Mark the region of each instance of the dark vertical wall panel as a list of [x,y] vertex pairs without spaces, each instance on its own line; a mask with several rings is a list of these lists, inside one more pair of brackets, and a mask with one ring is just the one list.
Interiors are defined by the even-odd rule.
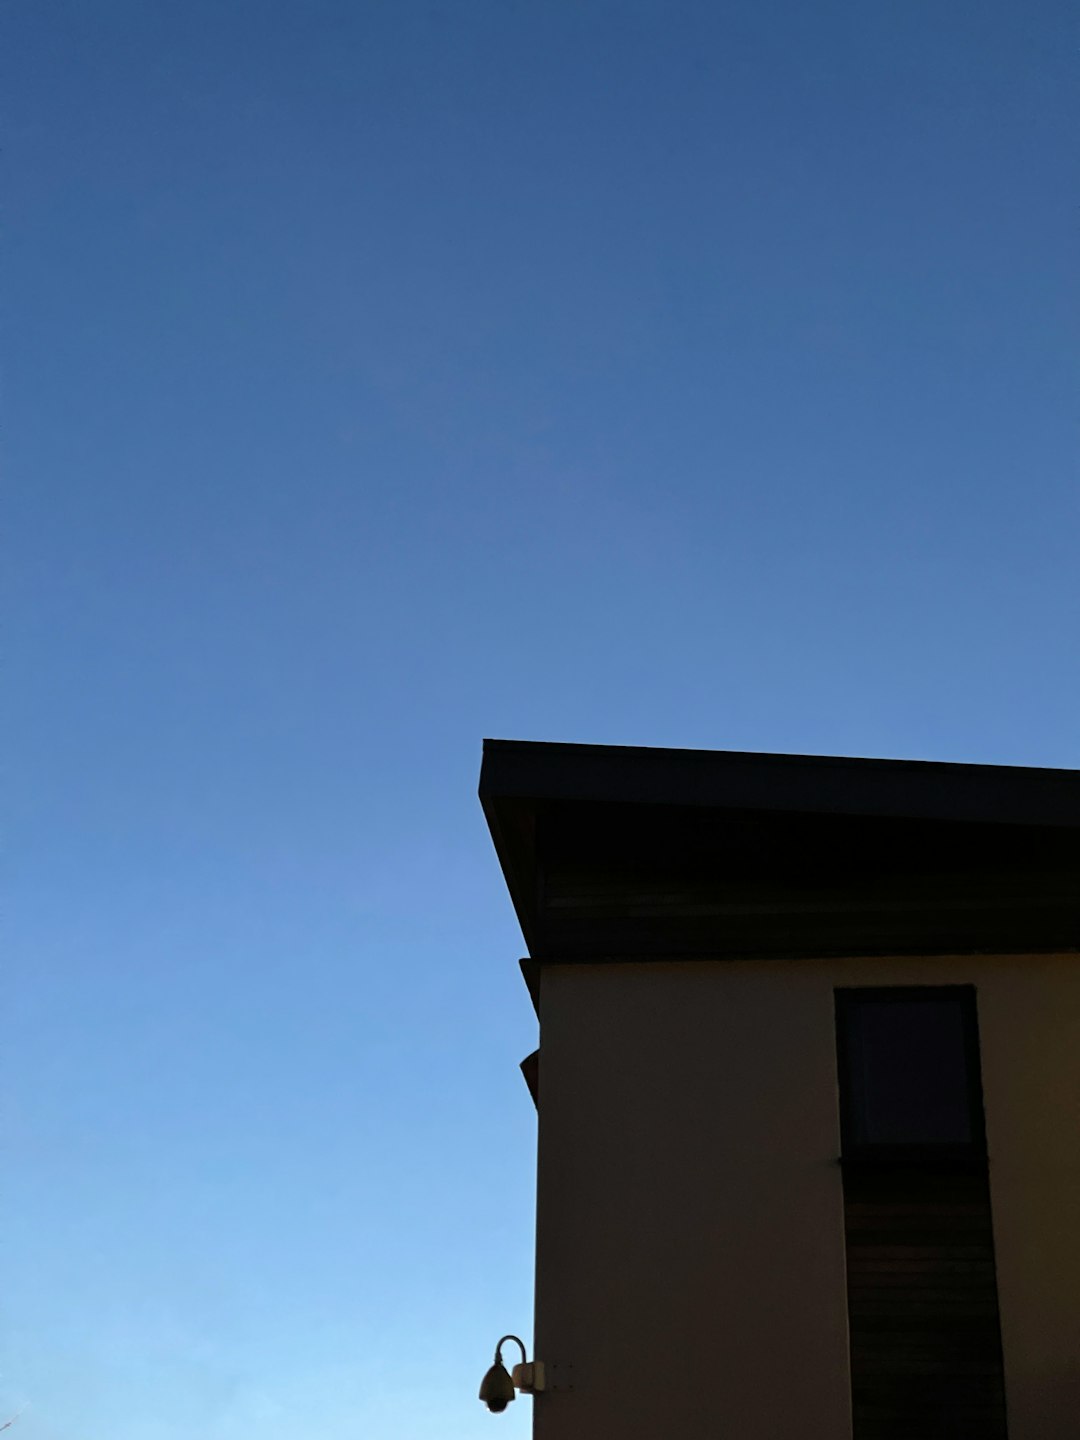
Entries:
[[975,989],[971,985],[842,989],[836,993],[854,1440],[1005,1440],[1006,1426],[1001,1339],[983,1111]]

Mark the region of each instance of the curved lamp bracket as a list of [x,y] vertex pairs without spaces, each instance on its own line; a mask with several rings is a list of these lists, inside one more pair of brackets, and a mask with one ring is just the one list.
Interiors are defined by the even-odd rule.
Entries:
[[[536,1394],[544,1389],[544,1368],[542,1362],[528,1362],[524,1343],[515,1335],[509,1334],[500,1338],[495,1351],[494,1362],[485,1375],[480,1388],[479,1398],[492,1411],[499,1414],[516,1398],[515,1390],[530,1394]],[[521,1352],[521,1362],[513,1367],[512,1374],[508,1373],[502,1360],[502,1348],[507,1343],[516,1344]]]

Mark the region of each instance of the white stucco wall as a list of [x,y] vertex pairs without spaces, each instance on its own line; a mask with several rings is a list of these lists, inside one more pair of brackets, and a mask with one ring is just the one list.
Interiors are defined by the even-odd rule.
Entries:
[[1080,957],[970,957],[809,962],[715,962],[545,967],[542,985],[536,1349],[557,1387],[535,1401],[536,1440],[845,1440],[850,1434],[842,1194],[840,1177],[833,990],[841,985],[975,984],[977,988],[1011,1440],[1076,1440],[1080,1421]]

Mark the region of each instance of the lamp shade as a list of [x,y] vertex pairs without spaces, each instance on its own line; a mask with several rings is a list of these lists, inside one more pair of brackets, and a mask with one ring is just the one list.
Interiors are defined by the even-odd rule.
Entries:
[[497,1360],[486,1373],[480,1386],[479,1399],[487,1405],[489,1410],[496,1413],[505,1410],[508,1404],[516,1398],[516,1391],[510,1375],[503,1364]]

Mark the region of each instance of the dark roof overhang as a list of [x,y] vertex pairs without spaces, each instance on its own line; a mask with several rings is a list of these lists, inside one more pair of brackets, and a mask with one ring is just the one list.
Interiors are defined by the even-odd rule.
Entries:
[[1080,949],[1080,771],[907,761],[558,744],[487,740],[479,794],[532,961],[688,958],[800,958],[826,955],[1057,951]]

